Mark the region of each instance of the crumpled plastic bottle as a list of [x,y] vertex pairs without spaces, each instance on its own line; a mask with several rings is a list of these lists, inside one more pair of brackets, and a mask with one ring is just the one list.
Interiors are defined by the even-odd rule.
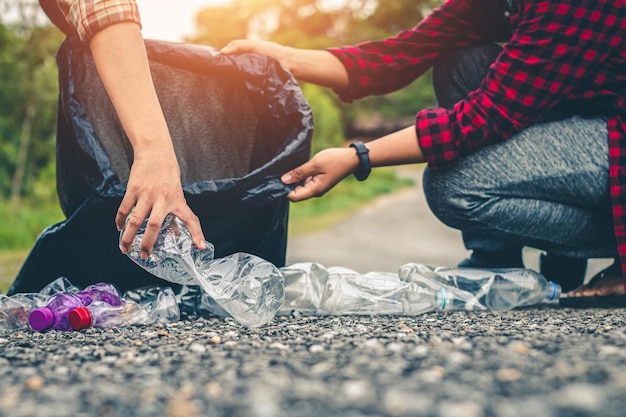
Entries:
[[383,314],[414,315],[433,311],[468,310],[507,310],[519,307],[558,301],[561,292],[559,285],[548,281],[537,272],[525,269],[487,270],[464,268],[433,268],[422,264],[412,263],[401,266],[398,273],[380,272],[370,272],[362,274],[347,268],[339,267],[326,268],[319,263],[298,263],[281,268],[285,278],[286,301],[278,313],[282,315],[295,313],[312,315]]
[[165,219],[153,248],[152,254],[145,259],[140,256],[140,243],[144,235],[147,219],[139,229],[127,254],[129,258],[147,271],[160,278],[170,282],[187,285],[197,285],[225,311],[237,321],[249,327],[257,327],[265,324],[272,319],[284,301],[284,279],[279,269],[271,263],[255,255],[244,253],[236,253],[222,258],[214,259],[214,246],[207,242],[207,250],[203,251],[196,248],[189,232],[183,222],[175,216],[169,214]]
[[149,323],[171,323],[179,321],[181,316],[180,306],[178,304],[178,300],[173,290],[169,287],[151,286],[126,291],[123,295],[123,300],[133,301],[142,306],[149,314]]
[[51,296],[60,292],[66,292],[77,293],[80,289],[70,283],[68,279],[64,277],[59,277],[47,285],[39,293],[18,293],[11,296],[0,294],[0,330],[15,330],[29,327],[29,316],[32,311],[38,308],[45,306]]
[[85,329],[90,327],[111,328],[132,325],[148,325],[156,323],[170,323],[180,320],[180,313],[174,293],[170,287],[151,287],[148,293],[144,293],[137,302],[129,297],[123,297],[120,305],[114,306],[102,301],[96,301],[87,306],[79,307],[70,311],[69,320],[71,327],[75,330]]
[[99,283],[87,287],[83,290],[76,293],[64,292],[56,293],[50,297],[45,306],[32,310],[29,316],[29,322],[32,328],[37,331],[58,330],[71,331],[72,328],[69,322],[69,312],[75,308],[88,305],[96,301],[101,301],[113,305],[120,305],[122,301],[119,292],[115,286],[109,283]]
[[557,284],[548,280],[542,275],[534,270],[521,268],[499,269],[454,268],[446,267],[431,267],[415,263],[409,263],[399,268],[399,275],[402,280],[419,284],[436,283],[447,289],[449,293],[447,304],[452,307],[459,303],[458,309],[468,310],[477,309],[484,309],[494,311],[502,311],[520,307],[549,303],[558,302],[561,294],[561,287]]
[[30,312],[37,308],[44,306],[50,297],[39,293],[20,293],[9,297],[0,293],[0,330],[11,330],[23,328],[29,326],[29,316]]

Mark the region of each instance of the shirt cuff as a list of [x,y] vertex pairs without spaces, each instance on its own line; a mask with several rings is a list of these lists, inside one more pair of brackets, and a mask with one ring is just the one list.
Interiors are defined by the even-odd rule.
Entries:
[[91,1],[74,1],[69,10],[69,20],[75,28],[82,43],[88,44],[95,34],[109,26],[119,23],[126,22],[136,23],[141,29],[141,22],[138,7],[134,0],[95,0]]
[[453,132],[450,127],[450,115],[447,109],[440,108],[434,109],[422,110],[417,114],[415,127],[418,140],[420,146],[424,157],[431,168],[434,169],[444,168],[455,164],[459,158],[459,150],[460,144],[454,138]]
[[350,103],[357,99],[367,96],[367,86],[369,85],[368,78],[366,71],[366,64],[354,58],[351,53],[350,49],[355,47],[338,47],[334,48],[329,48],[326,50],[339,59],[344,66],[346,68],[349,80],[349,84],[347,88],[339,90],[340,89],[332,89],[342,102]]

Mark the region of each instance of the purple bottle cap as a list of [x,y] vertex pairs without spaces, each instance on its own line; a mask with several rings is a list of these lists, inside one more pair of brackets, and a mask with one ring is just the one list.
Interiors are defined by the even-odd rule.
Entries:
[[52,311],[47,308],[43,307],[34,310],[30,313],[29,318],[29,322],[32,328],[37,331],[43,331],[49,328],[53,325],[54,321],[54,315]]

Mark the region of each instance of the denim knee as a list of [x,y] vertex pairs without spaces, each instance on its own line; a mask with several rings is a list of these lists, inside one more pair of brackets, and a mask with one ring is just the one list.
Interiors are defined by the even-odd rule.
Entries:
[[454,171],[454,169],[440,170],[435,171],[427,167],[424,172],[422,181],[424,193],[429,207],[433,214],[443,223],[450,227],[463,230],[468,223],[473,217],[472,212],[479,204],[480,196],[473,193],[467,182],[461,178],[462,173]]

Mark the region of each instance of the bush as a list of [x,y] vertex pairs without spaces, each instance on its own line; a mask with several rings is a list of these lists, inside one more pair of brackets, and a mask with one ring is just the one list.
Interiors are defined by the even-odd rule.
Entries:
[[64,219],[64,216],[61,210],[58,202],[48,202],[44,204],[24,201],[18,205],[7,201],[0,201],[0,217],[2,220],[0,227],[0,251],[26,249],[32,246],[39,235],[45,228]]
[[332,147],[341,147],[344,141],[344,125],[341,111],[332,92],[327,89],[310,84],[303,84],[302,90],[312,109],[315,127],[312,142],[312,155],[324,149]]

